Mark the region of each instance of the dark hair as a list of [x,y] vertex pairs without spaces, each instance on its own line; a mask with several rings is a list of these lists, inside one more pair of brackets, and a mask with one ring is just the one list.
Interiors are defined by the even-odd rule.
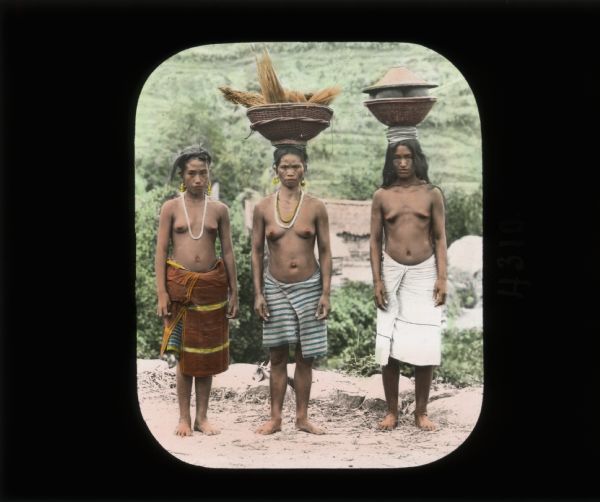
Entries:
[[428,176],[428,162],[417,139],[406,139],[389,145],[386,154],[385,162],[382,173],[383,181],[381,187],[386,188],[390,186],[396,181],[397,177],[396,169],[393,164],[394,155],[397,147],[401,145],[405,146],[411,151],[413,158],[413,164],[417,178],[430,183]]
[[274,156],[274,168],[278,166],[280,162],[282,157],[289,154],[297,155],[301,160],[304,165],[306,172],[308,169],[308,155],[305,148],[299,146],[293,145],[283,145],[276,147],[273,156]]
[[209,167],[212,160],[210,153],[202,147],[198,146],[190,146],[183,149],[178,155],[173,164],[170,179],[172,180],[176,169],[179,169],[179,173],[182,174],[186,165],[190,160],[195,159],[205,162]]

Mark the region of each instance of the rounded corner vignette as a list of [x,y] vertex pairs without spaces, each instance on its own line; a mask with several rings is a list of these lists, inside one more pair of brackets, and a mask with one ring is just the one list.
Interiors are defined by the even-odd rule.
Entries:
[[141,414],[157,442],[174,457],[193,465],[216,468],[394,468],[426,465],[450,454],[468,438],[479,419],[483,396],[483,310],[482,153],[480,120],[475,97],[463,74],[445,57],[419,44],[381,42],[259,42],[198,46],[177,53],[158,66],[145,82],[138,101],[135,128],[135,193],[137,345],[137,385]]

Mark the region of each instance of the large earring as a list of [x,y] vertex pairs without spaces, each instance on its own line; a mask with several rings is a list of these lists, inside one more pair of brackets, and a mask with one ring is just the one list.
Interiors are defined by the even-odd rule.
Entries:
[[211,196],[212,192],[212,185],[210,181],[208,183],[207,191],[207,195],[210,196]]
[[185,192],[186,190],[185,184],[182,182],[179,187],[179,191],[181,192]]
[[306,179],[302,179],[300,184],[301,186],[301,187],[305,188],[307,184],[305,180]]
[[272,180],[272,184],[275,185],[277,185],[280,181],[279,177],[278,176],[274,176]]

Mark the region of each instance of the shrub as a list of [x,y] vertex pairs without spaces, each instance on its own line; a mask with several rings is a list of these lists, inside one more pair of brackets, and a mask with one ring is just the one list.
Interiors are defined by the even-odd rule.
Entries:
[[437,375],[442,380],[457,386],[463,386],[483,384],[483,343],[482,330],[478,328],[474,328],[463,330],[454,328],[445,330],[442,335],[442,358],[440,367],[437,370]]
[[162,321],[156,314],[157,301],[154,262],[159,213],[163,202],[175,195],[172,187],[164,186],[153,189],[142,196],[136,198],[135,230],[136,234],[136,303],[137,325],[137,355],[141,358],[158,358],[163,328]]
[[231,362],[257,363],[268,359],[267,350],[262,347],[262,325],[260,320],[253,311],[254,301],[254,292],[251,265],[251,236],[245,233],[243,219],[243,200],[249,194],[243,193],[237,197],[230,211],[232,236],[236,263],[240,307],[238,320],[230,322],[230,352]]
[[458,189],[454,189],[445,193],[446,203],[446,227],[447,245],[449,246],[456,240],[466,235],[482,235],[482,187],[481,184],[475,192],[469,194]]

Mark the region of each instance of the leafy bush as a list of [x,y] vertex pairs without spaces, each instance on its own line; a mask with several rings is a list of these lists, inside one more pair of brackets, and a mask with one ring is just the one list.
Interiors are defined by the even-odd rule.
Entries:
[[164,186],[152,190],[143,195],[136,198],[135,230],[136,234],[136,301],[137,323],[137,353],[139,358],[157,358],[159,353],[163,327],[162,321],[156,314],[157,303],[154,264],[159,213],[163,202],[172,197],[175,193],[172,187]]
[[373,293],[371,285],[359,282],[348,281],[341,287],[333,291],[331,299],[332,310],[328,322],[328,336],[329,356],[324,364],[327,367],[340,369],[348,373],[366,376],[378,372],[380,367],[374,363],[374,349],[376,310],[372,299]]
[[463,386],[483,384],[483,343],[482,330],[477,328],[462,330],[454,328],[445,330],[442,335],[442,355],[441,364],[437,371],[437,376],[442,380],[457,386]]
[[268,359],[268,351],[262,347],[262,323],[253,311],[254,301],[254,292],[251,265],[251,236],[245,232],[243,217],[243,202],[248,193],[242,193],[237,198],[230,211],[232,236],[236,263],[240,307],[238,320],[230,322],[230,354],[231,362],[257,363]]
[[479,185],[478,190],[470,194],[458,189],[454,189],[445,193],[446,203],[446,223],[447,245],[449,246],[456,240],[466,235],[482,235],[482,186]]
[[361,357],[370,355],[373,351],[376,310],[372,299],[373,291],[371,285],[359,282],[348,281],[341,287],[333,291],[331,299],[332,310],[328,322],[328,339],[329,351],[333,356],[345,354]]

